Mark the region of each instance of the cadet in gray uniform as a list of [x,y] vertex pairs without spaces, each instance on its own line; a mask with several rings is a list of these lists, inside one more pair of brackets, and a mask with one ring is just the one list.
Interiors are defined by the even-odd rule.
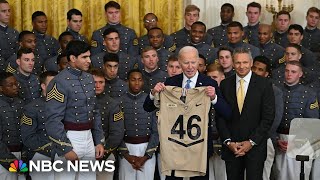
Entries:
[[[268,133],[269,137],[267,141],[267,157],[265,161],[263,173],[263,180],[270,180],[272,166],[274,161],[276,145],[277,145],[277,133],[276,131],[281,121],[284,109],[284,107],[283,94],[281,89],[274,85],[273,84],[273,88],[275,99],[275,117],[271,127]],[[271,71],[271,65],[270,61],[267,57],[263,56],[257,56],[254,60],[253,66],[252,66],[251,70],[258,75],[266,78],[270,75]]]
[[[177,49],[181,49],[183,47],[188,45],[189,44],[188,40],[190,36],[191,25],[195,22],[199,20],[199,16],[200,10],[197,6],[193,5],[188,5],[185,9],[184,20],[185,18],[185,23],[184,28],[181,29],[171,34],[170,37],[171,35],[174,39],[176,46]],[[207,33],[205,33],[204,42],[211,46],[212,45],[213,37]]]
[[207,33],[211,35],[213,38],[213,44],[215,48],[217,48],[221,46],[226,44],[228,42],[227,33],[227,25],[231,22],[233,21],[234,13],[234,7],[233,5],[229,3],[226,3],[221,6],[220,16],[221,20],[221,24],[218,26],[208,29]]
[[[91,69],[90,72],[93,76],[95,83],[95,90],[97,98],[99,108],[101,116],[102,127],[105,135],[105,153],[103,159],[111,160],[115,160],[116,150],[123,138],[124,134],[124,122],[123,113],[120,107],[120,103],[112,98],[106,93],[104,92],[105,86],[105,81],[104,74],[102,70],[95,69]],[[114,172],[97,172],[97,180],[104,180],[113,179]]]
[[[301,61],[302,54],[301,51],[301,46],[298,46],[300,45],[290,43],[285,50],[285,63],[280,64],[280,66],[276,69],[272,70],[272,76],[273,82],[276,86],[281,87],[283,86],[285,77],[284,76],[286,63],[290,61]],[[307,86],[312,83],[318,79],[317,74],[318,72],[306,67],[303,67],[302,69],[303,71],[303,75],[300,80],[302,84],[306,85]]]
[[286,48],[289,42],[288,43],[287,32],[288,28],[291,22],[291,17],[289,12],[285,11],[281,11],[276,14],[275,26],[276,28],[274,32],[273,33],[273,41],[278,44],[284,48]]
[[54,71],[58,72],[59,70],[59,63],[57,62],[58,60],[58,56],[62,55],[60,54],[65,54],[65,50],[67,45],[70,41],[74,40],[74,36],[70,33],[72,32],[65,31],[59,35],[59,43],[61,48],[59,50],[58,55],[55,56],[46,60],[44,63],[44,71]]
[[243,28],[242,24],[236,21],[234,21],[229,24],[227,30],[228,36],[228,40],[229,42],[225,45],[228,47],[234,50],[236,48],[243,48],[249,50],[251,53],[253,58],[259,55],[260,55],[260,49],[250,44],[246,43],[243,42],[243,37],[244,35]]
[[[19,35],[19,42],[20,48],[28,48],[32,49],[33,53],[35,57],[34,61],[33,73],[36,74],[41,74],[43,70],[44,59],[40,57],[36,48],[36,38],[34,34],[30,31],[22,31]],[[7,64],[6,71],[9,72],[13,73],[16,72],[18,65],[16,61],[17,59],[17,54],[13,54],[7,61],[8,61]]]
[[260,42],[259,46],[256,46],[260,49],[261,55],[266,57],[270,60],[271,68],[272,69],[278,68],[279,64],[283,63],[285,56],[284,58],[285,49],[281,46],[273,42],[272,39],[273,34],[272,33],[272,29],[271,25],[264,24],[260,24],[259,27],[259,42]]
[[4,72],[6,67],[6,63],[8,58],[18,51],[18,38],[19,32],[16,30],[8,26],[10,20],[11,12],[10,6],[8,2],[4,0],[0,0],[0,13],[1,11],[0,20],[0,40],[1,38],[0,45],[0,72]]
[[[144,17],[143,22],[144,22],[144,26],[146,29],[148,33],[147,34],[142,36],[139,39],[138,37],[139,47],[139,51],[141,54],[142,49],[147,46],[150,46],[150,38],[148,38],[149,31],[154,28],[158,27],[157,22],[158,22],[158,18],[155,14],[151,13],[147,13]],[[163,34],[163,48],[167,49],[168,51],[173,52],[176,50],[176,46],[174,42],[173,37],[165,34]]]
[[[212,47],[209,45],[205,43],[206,26],[203,22],[199,21],[192,23],[190,34],[190,38],[188,40],[188,45],[191,46],[195,47],[198,51],[200,55],[201,54],[205,57],[206,63],[207,65],[213,63],[217,58],[217,49]],[[178,53],[179,51],[175,52]],[[181,48],[177,49],[180,50],[180,49]]]
[[67,13],[67,26],[66,31],[70,32],[76,41],[77,40],[83,41],[87,43],[89,42],[87,38],[83,35],[79,33],[82,27],[82,14],[80,10],[72,8],[74,9],[70,9]]
[[[21,138],[20,127],[20,119],[22,112],[24,103],[18,96],[18,83],[16,79],[12,73],[2,72],[0,74],[0,127],[0,179],[5,180],[14,180],[18,179],[18,173],[13,173],[8,171],[11,163],[16,159],[21,159],[22,142]],[[24,175],[20,175],[19,179]]]
[[118,149],[120,156],[120,161],[119,180],[148,180],[154,176],[155,167],[156,159],[154,155],[159,143],[159,137],[157,129],[157,124],[156,119],[155,112],[146,112],[143,108],[143,104],[145,99],[148,94],[142,92],[143,83],[143,79],[142,74],[139,70],[135,69],[128,72],[128,77],[129,91],[123,96],[122,103],[122,107],[124,112],[125,124],[125,135],[121,144]]
[[120,79],[126,80],[128,71],[134,68],[135,67],[137,62],[136,58],[135,58],[128,54],[120,50],[121,44],[121,40],[120,35],[118,30],[112,27],[105,29],[103,33],[103,42],[106,51],[97,54],[91,57],[93,67],[102,69],[104,61],[103,62],[103,57],[109,53],[114,53],[118,55],[119,59],[119,70],[118,74]]
[[[57,72],[51,71],[46,71],[40,75],[40,81],[42,92],[42,97],[39,98],[32,101],[25,106],[21,118],[21,135],[22,141],[24,145],[27,149],[28,155],[27,154],[28,159],[33,161],[40,160],[50,160],[54,155],[54,151],[52,151],[52,141],[48,138],[46,129],[45,128],[46,115],[45,112],[45,103],[46,93],[47,87],[49,83],[57,74]],[[54,180],[54,173],[52,172],[45,173],[37,172],[31,172],[30,175],[33,180],[41,180],[45,179],[50,180]]]
[[59,44],[57,40],[53,37],[47,34],[46,35],[47,27],[47,18],[45,13],[41,11],[37,11],[32,14],[32,22],[33,30],[32,30],[36,36],[37,41],[36,42],[36,49],[38,50],[37,54],[43,59],[46,60],[58,54],[59,46]]
[[20,50],[19,48],[17,55],[17,59],[16,61],[18,65],[17,71],[13,74],[19,83],[18,85],[19,89],[19,97],[26,103],[28,103],[35,99],[39,98],[41,94],[39,93],[41,92],[40,83],[38,77],[34,74],[32,73],[34,64],[34,60],[35,58],[33,53],[31,49],[21,48]]
[[147,46],[142,50],[142,54],[141,61],[143,65],[142,73],[144,82],[143,90],[145,93],[149,93],[152,88],[159,82],[164,82],[168,76],[167,72],[160,70],[158,67],[159,58],[158,57],[157,52],[153,47]]
[[225,77],[226,78],[231,76],[235,74],[235,71],[233,67],[233,50],[230,48],[226,46],[223,46],[219,48],[217,54],[218,58],[218,62],[223,68],[224,73]]
[[317,63],[317,58],[315,54],[311,51],[307,49],[301,45],[301,42],[303,38],[303,29],[301,25],[295,24],[293,24],[289,26],[288,33],[288,41],[291,43],[297,44],[301,46],[301,48],[302,56],[300,61],[304,67],[313,68]]
[[128,90],[128,86],[126,82],[118,77],[119,59],[118,55],[113,53],[108,53],[103,57],[104,63],[103,69],[105,76],[106,81],[105,84],[105,92],[111,97],[117,99],[115,98],[119,98]]
[[307,25],[305,29],[304,30],[302,44],[304,47],[319,55],[320,51],[320,29],[316,27],[319,25],[320,14],[320,10],[319,9],[315,7],[312,7],[308,9],[306,18],[307,20]]
[[255,2],[252,2],[247,5],[247,10],[246,15],[248,19],[248,25],[244,27],[245,36],[245,40],[250,44],[254,46],[258,47],[260,43],[259,42],[258,32],[260,21],[259,23],[259,19],[261,15],[261,6],[259,3]]
[[[47,120],[45,126],[50,140],[52,141],[54,149],[57,154],[56,159],[60,159],[64,162],[68,161],[85,160],[94,161],[104,156],[104,146],[103,148],[104,139],[101,121],[101,117],[96,102],[96,98],[94,90],[94,81],[92,75],[85,72],[90,68],[90,46],[82,41],[72,41],[68,43],[66,50],[69,66],[58,74],[49,84],[45,107]],[[96,179],[96,175],[95,172],[73,172],[62,171],[54,175],[58,179],[75,179],[76,175],[80,180]]]
[[199,54],[199,64],[198,69],[199,73],[206,74],[206,66],[207,66],[206,62],[206,58],[201,54]]
[[120,50],[125,53],[130,55],[135,56],[138,54],[138,42],[136,34],[134,30],[121,24],[120,23],[121,12],[120,11],[120,6],[117,2],[113,1],[108,1],[110,2],[106,3],[104,7],[106,16],[108,23],[103,27],[93,32],[91,46],[92,46],[91,53],[94,55],[104,51],[105,48],[103,43],[104,39],[104,33],[105,29],[112,27],[118,30],[121,44],[120,45]]
[[182,73],[182,70],[178,60],[177,56],[173,55],[169,57],[168,62],[167,69],[168,77],[172,77],[174,76]]
[[156,49],[158,55],[159,61],[158,63],[160,70],[165,71],[167,71],[167,63],[170,56],[174,54],[173,53],[166,49],[164,43],[165,42],[164,35],[162,29],[161,29],[157,27],[153,27],[155,28],[151,28],[148,32],[148,39],[151,46],[152,47],[155,49]]
[[[279,138],[277,141],[278,148],[276,152],[275,166],[277,171],[277,180],[294,180],[299,179],[300,167],[300,162],[296,161],[295,158],[291,158],[286,154],[287,148],[288,137],[290,126],[292,119],[297,118],[319,118],[319,107],[316,95],[312,90],[303,85],[299,83],[301,77],[303,73],[301,63],[296,61],[291,61],[286,63],[285,80],[285,84],[283,90],[284,111],[282,119],[277,131],[279,134]],[[311,170],[312,161],[307,161],[304,166],[305,170],[305,178],[309,179],[310,170]]]

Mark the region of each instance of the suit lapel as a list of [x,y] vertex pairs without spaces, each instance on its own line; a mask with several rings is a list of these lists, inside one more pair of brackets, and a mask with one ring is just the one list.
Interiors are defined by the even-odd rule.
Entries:
[[203,86],[203,81],[202,83],[203,80],[202,75],[203,74],[199,73],[195,87],[199,87]]
[[252,74],[249,85],[247,91],[246,96],[244,102],[242,114],[245,112],[243,111],[249,110],[250,106],[249,108],[249,103],[255,100],[253,99],[254,95],[254,94],[256,82],[256,76],[253,72]]
[[230,97],[230,99],[233,101],[229,104],[235,105],[236,106],[232,108],[235,109],[236,112],[240,114],[237,101],[237,97],[236,93],[237,95],[236,86],[236,75],[233,75],[231,78],[231,82],[230,86],[231,84],[230,89],[231,93],[229,93]]
[[175,79],[173,80],[175,80],[174,84],[179,87],[182,87],[183,81],[182,83],[183,79],[183,73],[180,74],[176,76],[178,77]]

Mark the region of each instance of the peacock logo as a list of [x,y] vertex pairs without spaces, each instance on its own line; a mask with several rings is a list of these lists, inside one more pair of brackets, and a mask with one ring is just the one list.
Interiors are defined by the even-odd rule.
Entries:
[[10,162],[9,172],[20,172],[24,173],[28,171],[28,167],[27,167],[26,163],[25,163],[21,160],[14,160],[11,164]]

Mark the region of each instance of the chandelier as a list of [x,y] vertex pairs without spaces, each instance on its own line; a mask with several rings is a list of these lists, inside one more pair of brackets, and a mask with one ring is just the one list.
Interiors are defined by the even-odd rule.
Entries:
[[[281,11],[285,11],[289,12],[289,13],[293,11],[294,7],[293,2],[293,0],[266,0],[266,10],[274,15]],[[276,10],[276,4],[278,1],[278,10]]]

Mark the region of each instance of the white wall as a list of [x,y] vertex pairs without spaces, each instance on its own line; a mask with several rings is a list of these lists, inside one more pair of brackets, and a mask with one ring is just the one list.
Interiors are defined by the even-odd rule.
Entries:
[[[220,9],[222,4],[226,3],[230,3],[234,6],[235,10],[235,15],[234,20],[241,22],[245,26],[247,23],[247,18],[245,14],[247,4],[254,0],[185,0],[185,6],[191,4],[197,5],[201,9],[200,16],[200,21],[203,21],[207,26],[209,28],[216,26],[220,24]],[[304,27],[306,24],[305,18],[308,8],[314,6],[320,9],[320,0],[293,0],[294,4],[294,9],[291,13],[292,23],[296,23],[301,25]],[[261,22],[270,24],[272,21],[272,14],[265,10],[266,0],[255,0],[255,1],[260,3],[263,6],[262,11]],[[276,6],[277,8],[277,3]]]

